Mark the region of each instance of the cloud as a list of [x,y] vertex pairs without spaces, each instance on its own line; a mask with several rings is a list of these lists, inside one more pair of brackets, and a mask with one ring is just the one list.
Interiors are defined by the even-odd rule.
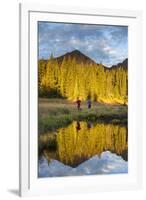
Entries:
[[38,34],[39,38],[38,42],[39,46],[39,58],[46,58],[46,59],[50,57],[51,53],[56,57],[61,55],[72,50],[77,49],[81,51],[85,54],[90,57],[97,62],[101,62],[107,66],[110,66],[120,61],[120,62],[128,56],[128,28],[125,26],[116,26],[96,25],[76,24],[58,23],[42,22],[38,22]]

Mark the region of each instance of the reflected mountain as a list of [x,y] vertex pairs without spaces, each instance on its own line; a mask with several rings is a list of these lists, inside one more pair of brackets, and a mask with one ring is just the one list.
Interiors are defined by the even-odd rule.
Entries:
[[99,160],[103,152],[109,151],[115,154],[120,157],[123,161],[127,161],[128,157],[128,141],[127,130],[126,126],[120,125],[106,124],[102,123],[94,124],[83,122],[77,122],[75,121],[67,127],[58,129],[55,133],[47,133],[39,135],[39,152],[40,162],[43,157],[50,165],[53,159],[54,160],[64,165],[69,167],[76,168],[96,155]]
[[39,177],[52,177],[71,176],[76,176],[87,175],[106,174],[110,174],[127,173],[128,171],[128,163],[122,159],[122,157],[112,153],[108,151],[104,152],[103,152],[100,157],[97,155],[94,156],[90,158],[90,159],[79,165],[75,168],[72,167],[64,164],[56,160],[53,159],[52,158],[48,164],[48,160],[44,157],[40,157],[42,158],[39,160]]

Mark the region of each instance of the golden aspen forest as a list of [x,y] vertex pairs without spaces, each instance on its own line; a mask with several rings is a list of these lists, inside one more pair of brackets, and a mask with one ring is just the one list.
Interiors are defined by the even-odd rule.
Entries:
[[48,61],[44,60],[40,60],[38,70],[39,68],[39,87],[39,96],[52,98],[54,97],[65,98],[74,101],[78,98],[85,101],[89,98],[94,101],[109,103],[116,103],[127,104],[128,86],[127,68],[122,66],[114,67],[116,68],[109,69],[105,67],[101,64],[91,63],[77,63],[75,58],[68,58],[68,59],[64,56],[63,62],[59,64],[52,56]]
[[91,175],[104,174],[115,174],[128,173],[128,28],[125,26],[74,24],[64,23],[38,22],[38,119],[38,178],[70,176]]

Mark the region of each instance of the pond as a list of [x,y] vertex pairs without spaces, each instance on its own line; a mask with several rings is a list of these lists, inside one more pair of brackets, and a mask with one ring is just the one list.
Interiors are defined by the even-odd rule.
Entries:
[[69,176],[84,175],[107,174],[128,173],[128,139],[127,126],[120,124],[108,124],[100,122],[101,123],[80,122],[74,121],[66,127],[61,128],[53,132],[44,133],[39,135],[39,150],[38,173],[38,177],[52,177]]

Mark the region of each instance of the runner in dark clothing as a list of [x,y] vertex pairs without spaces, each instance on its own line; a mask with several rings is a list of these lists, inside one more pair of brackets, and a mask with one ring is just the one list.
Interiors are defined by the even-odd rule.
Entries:
[[92,108],[91,107],[91,100],[89,98],[87,101],[88,109]]
[[77,104],[77,109],[80,110],[81,109],[80,105],[81,107],[81,100],[79,100],[79,97],[76,102]]

